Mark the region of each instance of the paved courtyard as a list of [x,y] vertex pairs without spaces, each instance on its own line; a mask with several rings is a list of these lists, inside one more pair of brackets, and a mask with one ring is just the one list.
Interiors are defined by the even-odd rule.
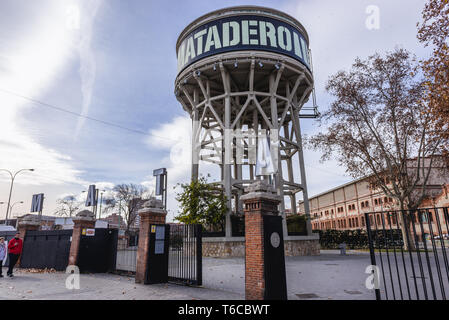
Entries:
[[[133,283],[135,278],[111,274],[81,274],[79,290],[67,290],[65,284],[67,275],[61,272],[53,273],[33,273],[17,269],[15,278],[0,278],[0,299],[104,299],[108,300],[121,299],[131,300],[152,299],[174,300],[179,299],[189,300],[194,299],[238,300],[244,298],[244,259],[224,259],[204,258],[203,263],[203,288],[188,287],[172,284],[150,285],[140,285]],[[287,276],[288,298],[293,300],[304,299],[374,299],[374,293],[365,288],[365,280],[368,275],[364,273],[365,269],[369,264],[369,255],[365,253],[350,253],[345,256],[341,256],[335,251],[322,251],[321,256],[311,257],[288,257],[286,262]]]
[[[355,299],[370,300],[375,298],[374,292],[366,289],[365,282],[368,275],[364,273],[370,262],[369,253],[350,252],[345,256],[341,256],[338,251],[327,251],[321,251],[321,256],[303,257],[286,257],[287,282],[288,300],[309,299],[327,299],[340,300]],[[207,259],[204,265],[204,286],[210,288],[220,288],[223,290],[240,294],[243,300],[244,294],[244,259]]]

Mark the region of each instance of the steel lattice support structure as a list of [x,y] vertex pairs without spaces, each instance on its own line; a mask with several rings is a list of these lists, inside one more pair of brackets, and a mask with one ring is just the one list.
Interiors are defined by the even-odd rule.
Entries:
[[[283,198],[279,208],[284,217],[284,235],[287,236],[285,213],[286,198],[293,213],[297,212],[297,195],[302,192],[306,214],[310,215],[300,124],[304,105],[310,97],[314,89],[312,72],[306,65],[286,55],[270,52],[254,50],[229,52],[204,58],[186,67],[179,73],[175,82],[175,95],[192,120],[192,180],[198,179],[200,160],[218,165],[221,170],[221,177],[217,185],[221,187],[227,197],[229,210],[226,219],[226,237],[231,237],[231,214],[243,213],[242,203],[239,199],[245,187],[255,181],[255,162],[251,160],[248,150],[240,155],[236,145],[237,141],[231,133],[242,132],[244,147],[254,143],[252,136],[244,136],[251,128],[257,134],[264,130],[271,135],[276,131],[279,137],[278,151],[278,171],[272,179],[278,194]],[[307,222],[308,235],[312,234],[310,221]],[[244,159],[243,163],[237,159],[242,156]],[[181,34],[180,38],[185,38],[185,34]],[[298,168],[293,161],[298,161]],[[314,117],[314,114],[305,117]]]

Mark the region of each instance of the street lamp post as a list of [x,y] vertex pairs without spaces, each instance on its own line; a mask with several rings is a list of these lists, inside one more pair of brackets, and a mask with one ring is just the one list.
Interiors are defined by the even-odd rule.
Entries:
[[106,190],[101,190],[100,201],[99,217],[98,217],[100,220],[101,216],[102,204],[103,198],[103,194],[105,191]]
[[[22,204],[25,202],[23,201],[20,201],[16,202],[10,206],[10,212],[9,212],[12,218],[13,215],[12,214],[13,207],[17,204]],[[5,222],[6,224],[6,221]]]
[[7,210],[5,220],[5,226],[7,223],[8,217],[10,210],[10,203],[13,187],[14,181],[16,177],[20,172],[27,171],[34,171],[34,169],[22,169],[13,174],[11,171],[4,169],[0,169],[0,171],[5,171],[9,173],[11,177],[11,181],[9,197],[8,202]]
[[[16,204],[22,204],[25,202],[23,201],[19,201],[17,202],[16,202],[9,207],[11,216],[12,216],[12,212],[13,208]],[[0,205],[5,204],[5,202],[0,202]],[[5,226],[7,222],[5,218]]]

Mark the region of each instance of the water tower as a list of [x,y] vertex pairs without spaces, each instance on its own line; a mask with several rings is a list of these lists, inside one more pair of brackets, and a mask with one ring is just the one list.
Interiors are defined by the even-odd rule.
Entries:
[[[177,41],[178,74],[175,83],[175,95],[192,120],[192,179],[198,179],[201,161],[218,165],[221,173],[218,184],[227,197],[229,210],[226,219],[226,237],[232,237],[231,215],[243,213],[242,203],[239,199],[246,186],[258,179],[269,179],[284,200],[279,208],[285,218],[285,208],[297,213],[297,194],[302,193],[306,214],[309,214],[309,208],[300,123],[300,118],[312,118],[317,116],[316,105],[306,108],[305,104],[313,94],[314,86],[307,31],[295,18],[274,9],[252,6],[239,6],[214,11],[195,20],[184,29]],[[255,150],[249,146],[261,146],[253,141],[260,139],[261,133],[266,133],[270,138],[277,137],[271,144],[270,151],[277,150],[274,158],[278,171],[270,177],[256,177]],[[256,139],[247,132],[256,133]],[[307,233],[311,235],[310,222]],[[285,235],[286,224],[283,218]]]

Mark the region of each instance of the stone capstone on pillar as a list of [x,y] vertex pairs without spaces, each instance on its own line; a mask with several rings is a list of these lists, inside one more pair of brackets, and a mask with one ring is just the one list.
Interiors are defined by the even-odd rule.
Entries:
[[88,210],[82,210],[84,211],[80,211],[72,220],[75,224],[79,224],[85,222],[95,222],[95,216],[93,212]]
[[245,214],[257,213],[267,215],[265,214],[277,215],[279,214],[278,209],[278,205],[281,201],[281,197],[276,194],[275,188],[264,180],[259,180],[254,183],[248,186],[245,190],[246,194],[241,197],[241,199],[244,203],[245,207],[244,210]]
[[40,221],[38,216],[34,215],[27,215],[18,220],[18,231],[21,232],[21,237],[25,235],[25,234],[22,235],[22,231],[24,234],[27,230],[38,230],[40,226]]

